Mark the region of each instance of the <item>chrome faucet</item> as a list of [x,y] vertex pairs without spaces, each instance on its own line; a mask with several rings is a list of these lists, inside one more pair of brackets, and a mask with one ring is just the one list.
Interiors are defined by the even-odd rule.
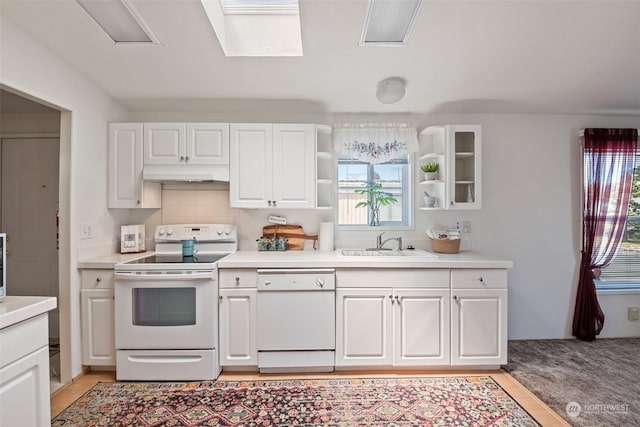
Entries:
[[399,251],[403,250],[402,245],[402,237],[396,237],[388,238],[383,241],[381,236],[386,232],[382,232],[377,236],[376,241],[376,249],[379,250],[390,250],[390,248],[385,248],[383,247],[385,243],[391,240],[396,240],[398,244],[397,250]]

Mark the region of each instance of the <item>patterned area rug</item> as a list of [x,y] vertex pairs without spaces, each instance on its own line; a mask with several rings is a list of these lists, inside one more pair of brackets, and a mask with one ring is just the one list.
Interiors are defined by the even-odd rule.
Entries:
[[173,383],[99,383],[54,419],[51,426],[291,426],[295,425],[356,426],[540,426],[537,422],[523,409],[490,377],[468,377],[352,378],[240,381]]

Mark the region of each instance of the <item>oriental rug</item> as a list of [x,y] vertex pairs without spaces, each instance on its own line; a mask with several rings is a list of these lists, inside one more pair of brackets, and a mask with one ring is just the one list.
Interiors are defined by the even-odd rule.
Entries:
[[504,391],[490,376],[456,376],[448,377],[343,378],[167,383],[100,382],[51,421],[53,426],[312,426],[540,426],[537,422]]

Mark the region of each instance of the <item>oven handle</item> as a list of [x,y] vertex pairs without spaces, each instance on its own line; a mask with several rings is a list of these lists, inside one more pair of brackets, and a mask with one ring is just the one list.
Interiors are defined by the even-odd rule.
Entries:
[[149,281],[166,281],[179,279],[180,280],[201,280],[205,279],[210,280],[214,280],[213,273],[209,271],[207,272],[185,273],[168,273],[164,272],[160,273],[146,272],[142,274],[135,272],[115,272],[114,274],[117,279],[122,280]]

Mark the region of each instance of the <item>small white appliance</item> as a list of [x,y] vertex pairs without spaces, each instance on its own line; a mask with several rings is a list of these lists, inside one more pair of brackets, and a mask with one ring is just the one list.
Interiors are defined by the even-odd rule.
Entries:
[[121,253],[133,253],[144,252],[146,251],[145,236],[145,225],[127,225],[125,226],[121,226]]
[[[218,350],[218,285],[217,261],[237,249],[237,226],[221,224],[182,224],[157,226],[155,233],[156,253],[127,263],[115,264],[116,366],[116,376],[118,380],[169,381],[215,380],[220,372]],[[195,240],[195,256],[182,257],[182,240]]]
[[0,233],[0,300],[6,296],[6,254],[7,250],[6,243],[6,233]]
[[260,372],[267,373],[290,372],[330,372],[334,370],[335,350],[335,269],[288,269],[258,269],[257,300],[258,355],[258,365]]

